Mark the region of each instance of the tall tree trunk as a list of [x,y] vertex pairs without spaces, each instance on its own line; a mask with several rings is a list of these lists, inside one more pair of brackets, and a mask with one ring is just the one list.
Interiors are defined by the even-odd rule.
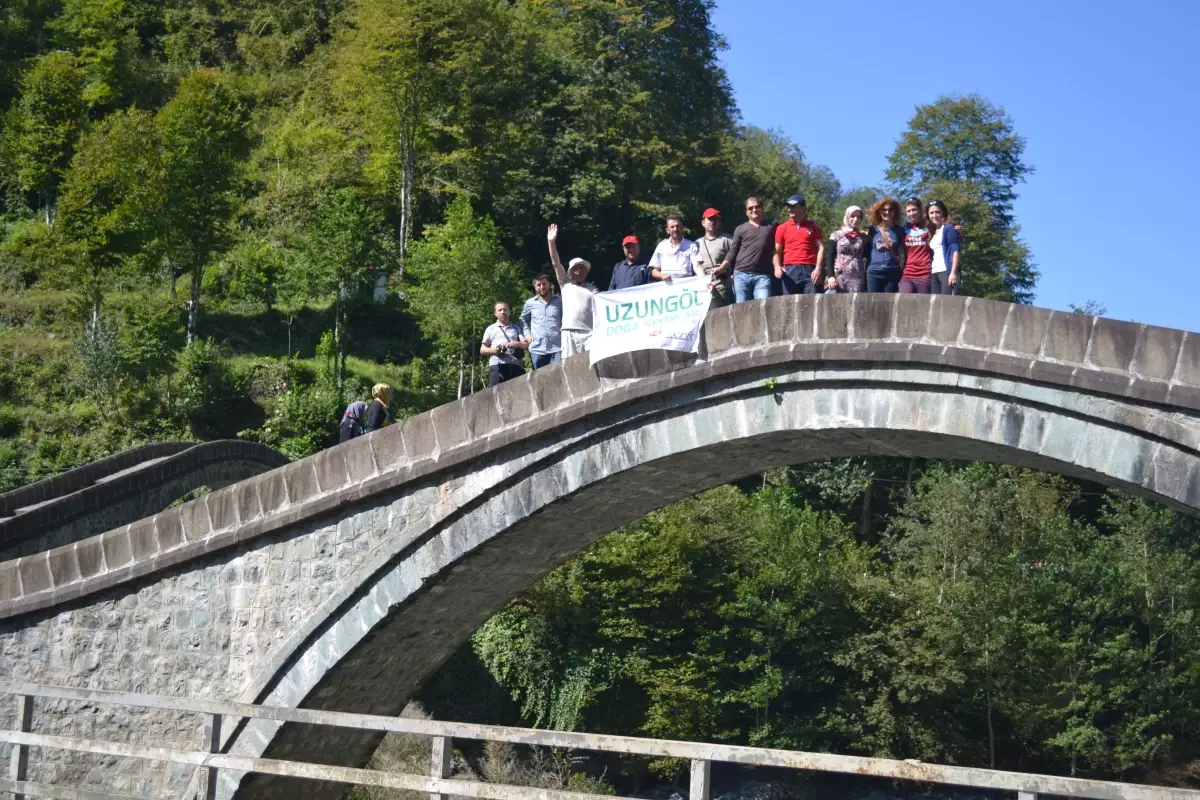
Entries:
[[395,283],[402,283],[406,266],[407,244],[412,232],[413,222],[413,195],[415,183],[415,142],[418,112],[417,93],[415,80],[409,80],[406,86],[393,94],[400,123],[399,138],[399,149],[401,161],[401,173],[398,191],[399,220],[398,233],[399,252]]
[[335,323],[334,338],[335,349],[334,358],[334,372],[335,386],[340,395],[343,389],[344,375],[344,340],[345,336],[344,323],[344,309],[341,290],[340,288],[334,306]]
[[200,304],[200,295],[202,272],[202,268],[194,266],[191,272],[191,294],[188,306],[187,329],[186,342],[190,345],[195,340],[198,324],[198,315]]

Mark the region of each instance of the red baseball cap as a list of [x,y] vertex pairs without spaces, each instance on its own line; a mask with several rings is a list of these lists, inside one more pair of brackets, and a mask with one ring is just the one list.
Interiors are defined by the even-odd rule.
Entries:
[[703,212],[702,219],[706,219],[710,217],[721,217],[721,213],[719,210],[710,207]]
[[621,242],[622,246],[630,244],[639,244],[638,238],[634,235],[627,235]]

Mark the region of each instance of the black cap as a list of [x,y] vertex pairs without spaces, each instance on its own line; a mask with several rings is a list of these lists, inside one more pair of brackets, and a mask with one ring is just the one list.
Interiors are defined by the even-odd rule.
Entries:
[[794,194],[787,199],[786,204],[789,206],[802,205],[806,205],[806,201],[803,195],[798,194]]

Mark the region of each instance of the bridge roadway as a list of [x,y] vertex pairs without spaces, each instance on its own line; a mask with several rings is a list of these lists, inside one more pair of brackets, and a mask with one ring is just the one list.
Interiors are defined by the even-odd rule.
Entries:
[[[483,620],[550,570],[613,529],[696,492],[767,468],[847,455],[878,454],[998,461],[1081,477],[1158,500],[1187,514],[1200,513],[1200,334],[974,299],[864,294],[778,298],[714,310],[705,324],[706,359],[691,365],[670,365],[661,354],[638,354],[609,373],[647,375],[637,380],[598,376],[580,356],[145,519],[74,544],[0,564],[0,679],[391,716]],[[357,766],[367,763],[379,733],[257,720],[223,731],[223,750],[231,754]],[[61,703],[37,710],[41,734],[152,733],[164,745],[196,746],[197,727],[161,710],[110,712]],[[181,777],[164,765],[131,764],[121,759],[40,759],[33,752],[30,780],[101,781],[113,788],[185,796]],[[269,776],[222,775],[221,797],[339,797],[341,785]],[[11,722],[11,711],[0,706],[0,726]]]
[[153,515],[198,487],[220,488],[288,463],[286,458],[273,449],[254,442],[229,440],[200,443],[192,442],[170,442],[146,444],[0,495],[0,561],[54,549]]

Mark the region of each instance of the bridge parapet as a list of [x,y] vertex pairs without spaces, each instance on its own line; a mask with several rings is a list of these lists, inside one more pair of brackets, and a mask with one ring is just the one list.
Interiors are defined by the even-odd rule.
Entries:
[[341,508],[596,415],[735,374],[784,365],[916,365],[1019,379],[1140,404],[1161,413],[1148,413],[1136,425],[1195,449],[1200,441],[1190,423],[1200,409],[1200,334],[985,300],[944,296],[858,294],[783,297],[711,311],[704,328],[705,359],[681,366],[660,350],[634,353],[605,366],[600,375],[582,355],[440,407],[374,433],[87,540],[0,564],[0,619],[42,609],[115,586],[337,511]]

